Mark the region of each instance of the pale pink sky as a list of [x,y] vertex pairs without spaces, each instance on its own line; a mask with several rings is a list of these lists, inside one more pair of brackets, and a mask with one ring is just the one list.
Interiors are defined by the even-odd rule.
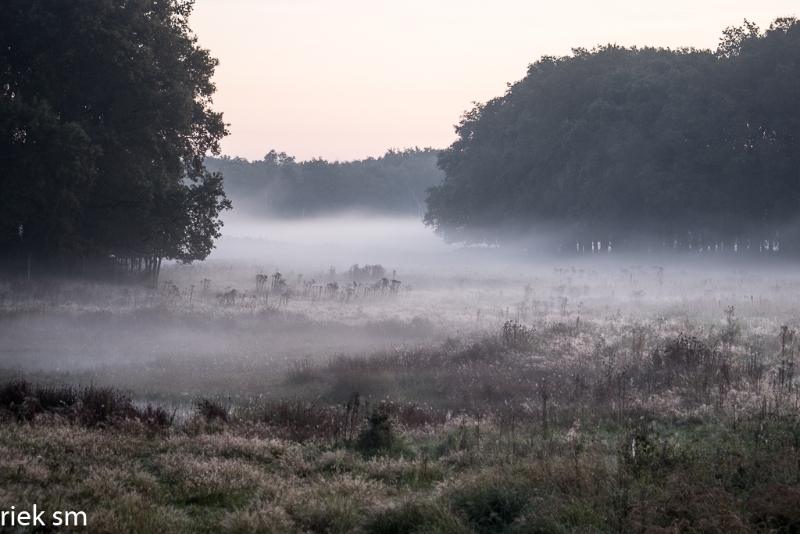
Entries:
[[515,0],[391,0],[197,0],[190,23],[201,44],[221,61],[214,79],[218,88],[213,107],[222,112],[232,134],[222,141],[223,154],[260,160],[270,149],[287,152],[300,160],[321,157],[330,160],[349,160],[382,155],[388,148],[425,147],[446,148],[454,139],[453,126],[474,101],[482,102],[504,93],[507,83],[521,80],[530,64],[543,55],[566,55],[572,48],[611,43],[644,46],[715,48],[723,29],[747,19],[764,28],[777,16],[798,15],[798,0],[672,0],[668,2],[617,0],[603,2],[580,0],[523,1]]

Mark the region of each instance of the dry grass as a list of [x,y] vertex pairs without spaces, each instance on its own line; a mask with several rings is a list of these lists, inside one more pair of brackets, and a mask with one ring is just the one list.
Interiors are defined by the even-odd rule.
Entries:
[[[162,288],[128,288],[87,284],[7,284],[0,288],[5,350],[16,355],[38,338],[110,354],[120,351],[123,363],[72,371],[34,371],[31,366],[3,366],[6,382],[0,382],[0,509],[36,503],[44,509],[86,510],[92,532],[794,532],[800,531],[800,402],[794,370],[800,282],[790,276],[738,274],[715,278],[669,272],[659,277],[642,268],[603,273],[566,269],[529,279],[414,279],[414,293],[378,296],[297,293],[281,304],[250,288],[252,273],[222,280],[222,269],[166,272],[176,282]],[[216,280],[210,283],[185,292],[191,277]],[[121,333],[125,343],[142,340],[122,350],[113,338]],[[348,338],[363,338],[356,348]]]
[[[35,386],[17,379],[1,387],[6,422],[0,426],[0,504],[21,506],[34,501],[42,507],[87,510],[93,531],[236,532],[568,532],[579,530],[638,532],[794,532],[799,528],[800,414],[795,384],[754,371],[752,359],[740,358],[695,338],[680,336],[648,353],[618,361],[602,353],[595,359],[553,362],[532,360],[530,351],[564,332],[544,329],[526,331],[524,347],[509,337],[510,324],[493,336],[476,341],[377,353],[370,357],[336,357],[322,365],[304,366],[332,396],[347,377],[368,382],[392,379],[402,396],[417,395],[421,403],[375,401],[353,392],[334,405],[296,398],[250,404],[223,403],[207,398],[196,400],[194,415],[180,424],[148,422],[148,414],[169,413],[162,407],[135,408],[126,395],[112,389]],[[132,514],[136,506],[159,513]]]
[[[463,532],[612,530],[629,532],[688,531],[719,532],[796,531],[798,523],[795,421],[782,418],[738,422],[736,430],[724,422],[651,422],[646,426],[606,428],[556,428],[527,423],[519,426],[514,436],[496,419],[457,418],[419,433],[402,433],[409,446],[404,456],[363,455],[358,444],[310,444],[270,438],[267,423],[240,422],[227,424],[220,432],[197,434],[174,428],[169,434],[150,438],[132,428],[82,429],[61,421],[46,424],[8,423],[0,427],[0,507],[38,502],[40,508],[87,510],[92,532]],[[634,438],[638,446],[635,457],[629,451]]]

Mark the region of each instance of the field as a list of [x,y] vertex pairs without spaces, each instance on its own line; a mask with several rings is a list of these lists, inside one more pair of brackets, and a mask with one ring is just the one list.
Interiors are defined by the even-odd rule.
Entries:
[[57,279],[3,279],[0,288],[0,510],[46,509],[47,524],[36,531],[63,531],[49,519],[53,510],[85,511],[90,532],[800,532],[800,408],[795,374],[800,318],[800,277],[792,266],[761,258],[746,261],[697,256],[497,258],[494,250],[447,251],[448,262],[411,260],[351,267],[360,257],[316,260],[216,260],[190,266],[167,265],[157,286],[140,284],[124,271],[107,283]]

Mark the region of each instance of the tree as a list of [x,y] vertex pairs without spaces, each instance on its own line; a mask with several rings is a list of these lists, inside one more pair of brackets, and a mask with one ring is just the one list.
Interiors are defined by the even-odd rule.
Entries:
[[[627,48],[610,45],[591,50],[575,49],[570,57],[544,57],[530,66],[526,78],[510,86],[505,95],[475,106],[456,127],[457,140],[439,155],[438,164],[446,175],[441,185],[429,189],[425,223],[450,242],[500,242],[557,229],[556,241],[574,244],[641,242],[679,248],[705,247],[727,242],[731,251],[734,239],[774,240],[779,230],[785,243],[785,229],[800,216],[800,130],[800,24],[795,18],[779,18],[763,34],[753,23],[725,30],[718,50]],[[788,241],[800,250],[799,233]]]
[[0,218],[0,247],[5,257],[32,256],[46,260],[115,257],[153,264],[162,257],[186,262],[207,257],[220,230],[219,211],[231,207],[224,194],[221,175],[207,172],[203,163],[206,153],[219,153],[219,141],[227,132],[221,116],[210,108],[215,87],[211,81],[217,61],[200,47],[187,24],[194,0],[5,0],[0,7]]
[[437,151],[431,148],[402,150],[388,150],[382,157],[343,162],[330,162],[320,159],[299,162],[284,153],[270,151],[263,160],[250,162],[240,158],[208,158],[208,167],[222,171],[226,177],[226,192],[236,202],[237,210],[246,211],[255,216],[271,216],[292,217],[315,216],[353,210],[421,216],[425,189],[441,182],[442,174],[436,165]]

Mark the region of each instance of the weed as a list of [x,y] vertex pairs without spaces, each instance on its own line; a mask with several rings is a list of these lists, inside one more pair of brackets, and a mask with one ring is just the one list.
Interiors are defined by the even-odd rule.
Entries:
[[275,430],[281,438],[301,443],[311,440],[336,441],[344,432],[345,415],[339,410],[335,408],[324,407],[308,402],[295,399],[284,399],[266,405],[263,409],[261,420]]
[[532,494],[532,490],[527,482],[516,477],[509,477],[503,476],[498,473],[484,476],[455,490],[450,496],[450,501],[455,509],[465,514],[475,531],[488,533],[507,531],[513,522],[520,516],[527,505]]
[[534,335],[534,329],[512,320],[504,323],[501,334],[502,340],[506,348],[513,350],[524,351],[529,350],[532,346]]
[[368,455],[379,453],[396,453],[402,451],[404,444],[400,436],[396,430],[392,415],[384,406],[377,406],[370,412],[365,425],[361,431],[357,439],[356,444],[357,449]]
[[64,385],[32,385],[23,379],[16,379],[5,384],[0,390],[0,401],[6,412],[10,412],[19,421],[35,422],[38,414],[49,413],[89,428],[116,425],[127,420],[134,420],[143,423],[148,432],[159,431],[171,427],[174,420],[174,412],[170,413],[166,408],[149,404],[143,409],[134,405],[129,394],[113,388],[107,388],[91,385],[80,388]]
[[211,421],[217,419],[226,422],[230,422],[230,414],[228,409],[217,401],[206,398],[202,398],[195,401],[194,405],[199,415],[207,421]]

